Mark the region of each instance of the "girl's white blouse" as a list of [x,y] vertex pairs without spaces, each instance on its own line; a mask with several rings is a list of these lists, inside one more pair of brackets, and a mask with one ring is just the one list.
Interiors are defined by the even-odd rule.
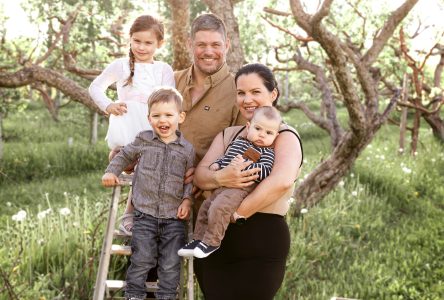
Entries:
[[175,87],[174,74],[171,66],[164,62],[158,61],[151,63],[135,63],[135,68],[132,85],[123,86],[130,75],[129,58],[121,58],[114,61],[106,67],[103,71],[91,84],[89,88],[90,95],[101,110],[106,111],[107,106],[114,102],[106,96],[106,91],[109,86],[116,82],[118,102],[128,102],[133,101],[147,103],[148,98],[155,88],[161,86],[166,86]]

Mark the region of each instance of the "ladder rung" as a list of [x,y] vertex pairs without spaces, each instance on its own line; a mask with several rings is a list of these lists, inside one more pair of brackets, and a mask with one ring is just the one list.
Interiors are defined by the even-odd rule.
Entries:
[[[123,289],[126,285],[126,282],[122,280],[106,280],[106,286],[109,291],[114,291]],[[157,282],[147,282],[145,283],[147,290],[147,292],[153,292],[157,290],[158,286],[157,287]]]
[[120,186],[128,186],[132,185],[132,180],[133,176],[132,174],[128,175],[128,174],[122,172],[119,176]]
[[113,233],[114,238],[118,238],[123,239],[127,238],[130,239],[131,237],[132,236],[128,235],[125,234],[121,231],[117,229],[115,229]]
[[114,245],[114,243],[111,247],[111,254],[124,255],[131,255],[131,248],[130,246],[118,245]]

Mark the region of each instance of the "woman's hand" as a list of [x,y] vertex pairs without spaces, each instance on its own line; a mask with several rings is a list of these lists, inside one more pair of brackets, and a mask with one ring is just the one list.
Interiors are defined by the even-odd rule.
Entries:
[[124,103],[113,103],[109,105],[108,105],[106,109],[106,111],[108,114],[112,114],[117,116],[125,114],[127,111],[127,105]]
[[246,187],[252,185],[259,176],[257,173],[260,172],[260,168],[255,168],[247,170],[243,170],[254,162],[250,161],[244,161],[242,157],[241,159],[236,158],[232,161],[235,162],[224,168],[214,173],[215,179],[219,186],[222,186],[232,188],[239,188]]

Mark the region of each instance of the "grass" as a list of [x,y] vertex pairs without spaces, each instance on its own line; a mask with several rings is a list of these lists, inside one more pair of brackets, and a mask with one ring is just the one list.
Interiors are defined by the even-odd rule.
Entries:
[[[298,218],[287,217],[292,236],[291,251],[288,259],[285,279],[276,299],[329,299],[334,296],[364,299],[444,299],[444,260],[442,254],[444,250],[444,187],[441,182],[444,177],[444,152],[441,145],[434,141],[428,129],[422,129],[420,137],[421,143],[416,157],[397,155],[397,131],[396,127],[384,126],[372,143],[359,158],[350,174],[320,204]],[[69,107],[61,111],[59,123],[49,121],[45,111],[30,104],[28,109],[9,116],[5,121],[4,132],[6,136],[5,155],[0,162],[0,198],[4,204],[0,208],[0,269],[0,299],[11,299],[15,294],[20,299],[91,299],[107,208],[111,191],[100,186],[100,178],[106,165],[106,147],[103,141],[106,123],[101,123],[99,144],[92,146],[88,143],[88,114],[81,106]],[[292,111],[284,118],[298,129],[304,141],[305,164],[300,180],[329,153],[329,138],[326,133],[313,125],[300,113]],[[121,278],[127,261],[113,260],[111,268],[114,272],[113,276]],[[75,143],[68,145],[68,137],[72,137]]]

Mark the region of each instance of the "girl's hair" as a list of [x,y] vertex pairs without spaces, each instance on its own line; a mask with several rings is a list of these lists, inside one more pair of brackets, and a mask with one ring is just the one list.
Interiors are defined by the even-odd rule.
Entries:
[[216,15],[209,13],[205,14],[203,14],[195,18],[191,25],[191,38],[194,39],[197,32],[202,31],[215,31],[220,33],[225,40],[227,39],[226,28],[224,23],[222,19]]
[[265,86],[270,93],[276,88],[277,94],[277,98],[272,102],[274,107],[277,103],[280,93],[277,82],[273,73],[268,67],[262,64],[254,63],[245,65],[238,70],[235,76],[235,82],[237,86],[238,77],[242,75],[247,75],[253,73],[257,74],[262,80]]
[[[153,30],[156,35],[158,41],[162,41],[164,38],[164,26],[161,20],[149,15],[142,15],[137,18],[133,23],[130,29],[129,33],[130,37],[136,32],[146,31]],[[135,57],[130,46],[129,53],[130,63],[129,61],[130,69],[130,75],[127,80],[124,86],[132,84],[132,80],[134,75],[135,63]]]
[[152,106],[157,103],[165,103],[174,102],[176,105],[179,112],[182,112],[182,103],[183,99],[181,95],[175,88],[171,87],[160,87],[154,91],[149,97],[148,102],[148,108],[150,112]]

